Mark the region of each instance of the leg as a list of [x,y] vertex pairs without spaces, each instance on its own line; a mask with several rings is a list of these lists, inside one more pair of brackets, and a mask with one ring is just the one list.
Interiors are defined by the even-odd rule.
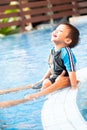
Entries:
[[[49,94],[59,89],[65,88],[69,86],[70,86],[70,82],[69,77],[61,76],[58,78],[57,79],[52,85],[52,83],[46,81],[48,81],[50,80],[46,80],[45,84],[46,82],[47,84],[49,86],[45,86],[43,87],[45,88],[40,91],[30,95],[25,96],[25,99],[30,100],[34,100],[32,99],[38,98],[45,95]],[[50,83],[51,85],[48,84]]]
[[43,84],[41,90],[45,89],[51,85],[52,85],[51,81],[49,79],[45,79],[43,82]]

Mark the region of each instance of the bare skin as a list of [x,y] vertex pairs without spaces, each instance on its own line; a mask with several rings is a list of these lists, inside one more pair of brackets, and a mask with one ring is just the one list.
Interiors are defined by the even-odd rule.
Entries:
[[[69,36],[68,38],[68,36],[70,32],[70,28],[67,26],[63,24],[61,24],[55,29],[57,30],[54,30],[52,34],[51,41],[53,42],[55,49],[55,51],[58,51],[60,48],[67,47],[71,44],[72,40]],[[70,71],[69,73],[70,83],[71,81],[71,86],[74,88],[78,87],[77,86],[76,72],[74,71]]]
[[13,100],[0,102],[0,108],[9,107],[14,106],[19,104],[24,103],[28,101],[30,101],[36,98],[39,98],[40,97],[51,93],[58,89],[63,88],[70,86],[70,81],[68,77],[63,76],[63,72],[59,77],[58,81],[57,81],[53,84],[45,89],[42,90],[42,91],[29,95],[22,99]]
[[[50,80],[49,81],[49,77],[52,75],[50,67],[43,79],[43,83],[41,91],[38,92],[30,95],[27,95],[25,98],[21,99],[8,101],[4,102],[0,102],[0,107],[7,107],[15,105],[29,101],[51,93],[59,89],[60,89],[70,86],[75,89],[76,87],[77,89],[77,83],[76,72],[74,70],[72,71],[67,72],[69,73],[69,77],[64,76],[64,72],[61,72],[63,73],[59,76],[58,77],[54,83],[52,84]],[[59,25],[55,31],[53,31],[51,40],[53,41],[55,49],[55,52],[62,48],[67,47],[72,43],[72,37],[69,36],[71,35],[69,35],[71,31],[71,28],[70,30],[69,26],[62,24],[60,25]],[[4,91],[3,93],[22,90],[25,88],[23,87],[18,88],[20,89],[8,90]],[[26,88],[26,89],[29,88],[33,87],[28,85]]]
[[9,93],[13,92],[17,92],[18,91],[27,89],[32,88],[32,84],[28,84],[30,85],[19,87],[13,88],[0,90],[0,95]]
[[[62,89],[67,87],[71,85],[69,77],[65,77],[64,74],[66,72],[62,72],[62,74],[58,77],[54,83],[46,87],[42,87],[42,90],[39,92],[29,95],[25,96],[25,99],[32,100],[35,98],[39,98],[40,97],[51,93],[59,89]],[[50,84],[50,83],[49,82],[49,84]]]
[[[68,70],[69,77],[64,77],[63,74],[64,76],[63,72],[60,77],[59,75],[58,77],[54,83],[52,84],[50,80],[49,79],[52,74],[51,71],[50,67],[46,74],[44,78],[43,87],[42,85],[42,90],[39,92],[29,95],[28,94],[25,98],[29,100],[31,100],[35,98],[37,98],[44,95],[51,93],[59,89],[61,89],[71,85],[71,87],[75,89],[76,87],[77,89],[77,81],[76,74],[75,70],[69,71]],[[71,30],[67,25],[61,24],[55,29],[57,30],[54,30],[52,34],[51,41],[53,42],[55,51],[56,52],[62,48],[67,47],[72,43],[72,37],[69,36],[71,35],[69,35],[71,31]],[[63,80],[61,80],[61,78],[63,75]]]

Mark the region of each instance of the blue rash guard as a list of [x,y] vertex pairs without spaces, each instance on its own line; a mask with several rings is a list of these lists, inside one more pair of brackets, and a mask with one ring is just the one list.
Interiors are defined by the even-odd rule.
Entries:
[[69,72],[75,71],[76,60],[75,56],[72,51],[69,47],[64,47],[66,48],[62,48],[56,52],[55,53],[54,47],[51,51],[51,54],[50,54],[48,62],[50,66],[51,70],[51,73],[52,75],[49,80],[53,83],[55,82],[55,80],[62,72],[64,69],[66,71],[65,76],[69,76],[68,73]]

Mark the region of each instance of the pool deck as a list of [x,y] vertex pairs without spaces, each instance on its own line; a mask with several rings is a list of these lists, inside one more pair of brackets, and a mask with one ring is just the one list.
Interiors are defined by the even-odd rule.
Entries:
[[74,25],[83,24],[87,24],[87,15],[83,15],[85,16],[74,16],[69,18],[69,22]]

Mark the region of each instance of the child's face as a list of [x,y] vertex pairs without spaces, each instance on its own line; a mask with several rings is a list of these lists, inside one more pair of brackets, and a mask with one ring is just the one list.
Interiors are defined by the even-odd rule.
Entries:
[[52,34],[51,41],[52,41],[56,44],[62,44],[63,43],[64,45],[65,41],[65,40],[68,36],[70,32],[70,28],[66,25],[62,24],[60,25],[55,29],[57,30],[54,30]]

